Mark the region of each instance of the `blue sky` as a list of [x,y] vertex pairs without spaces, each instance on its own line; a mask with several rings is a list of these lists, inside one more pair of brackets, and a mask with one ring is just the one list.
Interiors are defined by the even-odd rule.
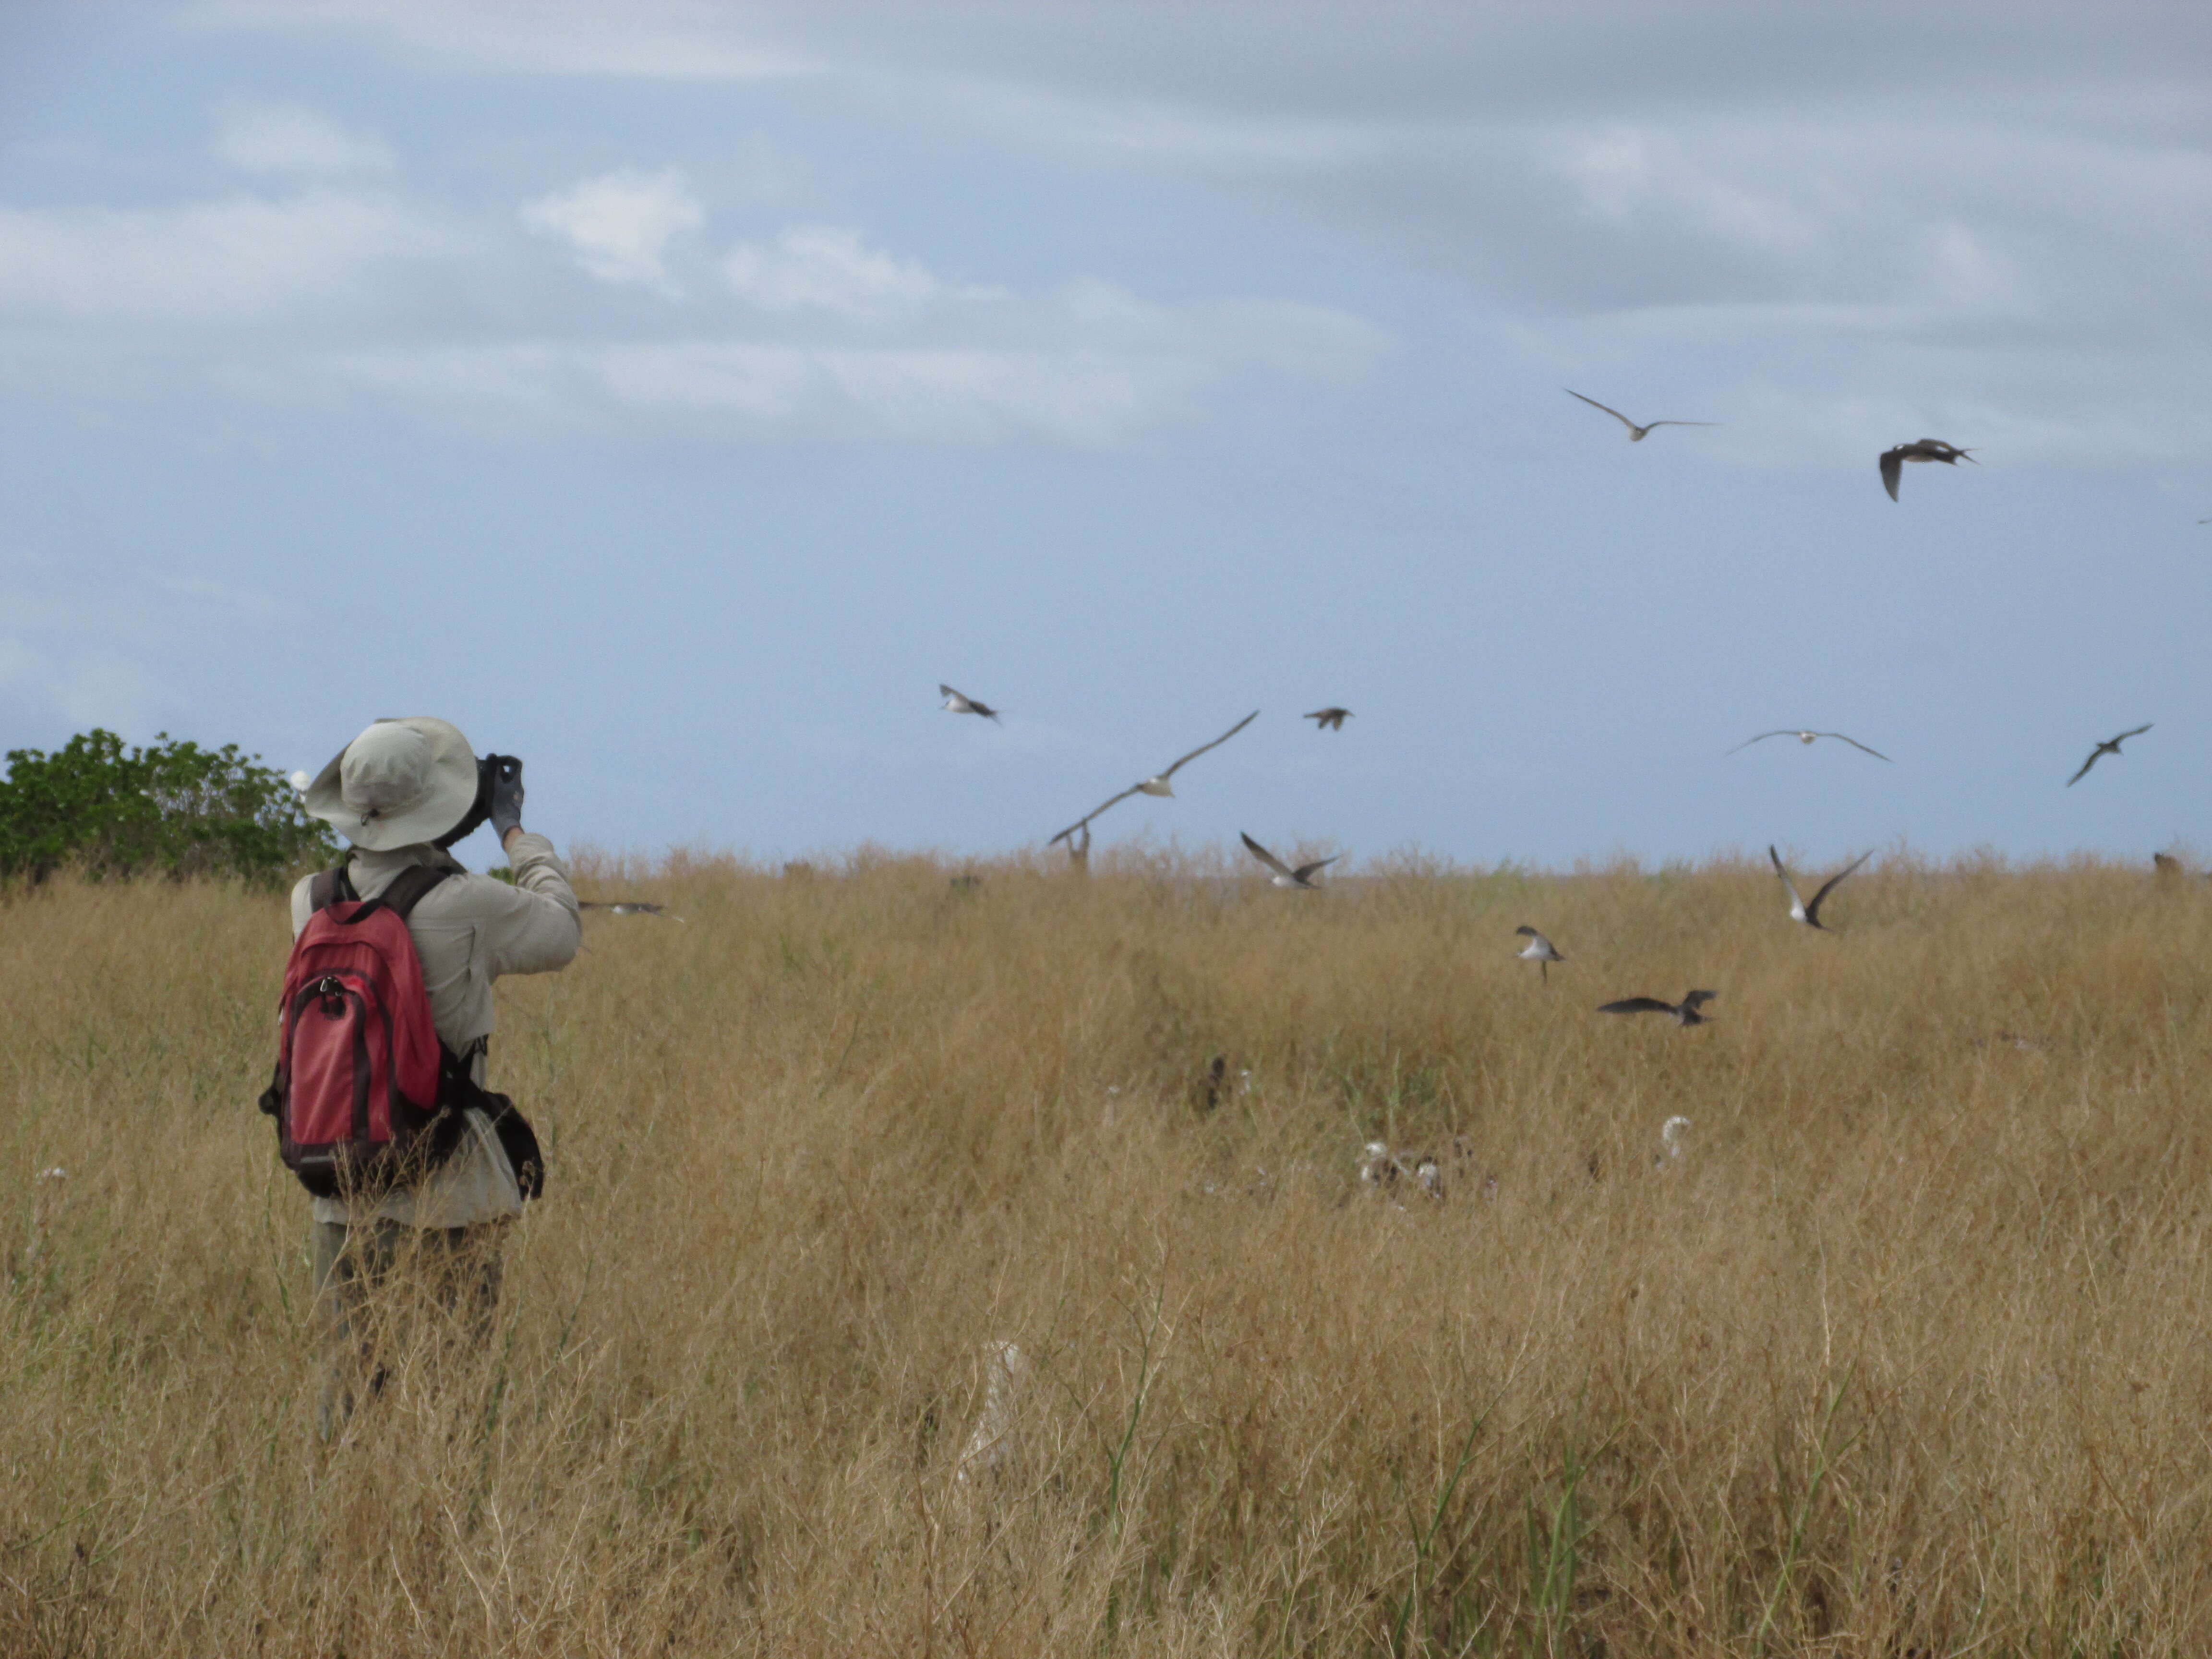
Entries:
[[[2212,19],[2188,8],[1911,7],[444,4],[385,0],[213,0],[178,6],[10,7],[0,32],[0,744],[46,747],[91,724],[243,744],[285,768],[317,766],[373,715],[435,712],[528,763],[532,821],[567,843],[732,848],[773,858],[869,842],[981,854],[1031,844],[1257,707],[1245,734],[1099,823],[1102,844],[1145,836],[1547,863],[1791,845],[1816,858],[1901,840],[1928,853],[2211,847],[2212,621],[2212,154],[2203,84]],[[1880,450],[1924,434],[1977,448],[1980,466],[1911,468],[1893,505],[1875,477]],[[1778,740],[1725,756],[1754,731],[1802,724],[1850,732],[1896,760]],[[1708,421],[1636,443],[1566,386],[1636,414]],[[2072,790],[2061,787],[2095,739],[2149,720],[2155,728]],[[940,679],[1005,709],[1002,727],[939,711]],[[1297,719],[1328,702],[1357,711],[1340,735]]]

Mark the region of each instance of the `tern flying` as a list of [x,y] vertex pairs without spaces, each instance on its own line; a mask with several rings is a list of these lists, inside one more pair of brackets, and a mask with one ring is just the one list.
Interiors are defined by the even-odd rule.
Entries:
[[1875,757],[1888,762],[1890,758],[1842,732],[1785,729],[1764,732],[1725,752],[1732,754],[1757,742],[1776,736],[1794,736],[1803,744],[1809,745],[1820,738],[1833,738],[1843,741]]
[[1613,416],[1627,427],[1630,442],[1641,441],[1652,429],[1667,425],[1697,426],[1710,426],[1717,423],[1699,422],[1672,420],[1659,420],[1639,425],[1619,411],[1568,388],[1562,388],[1578,399]]
[[1315,884],[1310,878],[1327,866],[1336,861],[1340,855],[1310,862],[1292,869],[1246,833],[1239,831],[1243,844],[1253,855],[1275,872],[1270,884],[1283,888],[1314,889]]
[[1680,1004],[1670,1004],[1651,997],[1632,997],[1601,1006],[1595,1012],[1620,1014],[1627,1014],[1648,1012],[1667,1013],[1678,1025],[1686,1026],[1706,1023],[1706,1018],[1698,1012],[1703,1004],[1717,999],[1717,992],[1693,989],[1686,994]]
[[1775,848],[1770,844],[1770,858],[1792,902],[1790,914],[1792,920],[1821,931],[1830,931],[1818,919],[1821,905],[1832,891],[1844,879],[1874,855],[1871,849],[1829,879],[1817,890],[1809,904],[1802,897],[1783,865]]
[[1317,730],[1327,729],[1341,730],[1345,720],[1351,716],[1352,711],[1340,707],[1332,706],[1304,714],[1301,717],[1317,720]]
[[641,915],[659,917],[681,922],[683,918],[668,915],[664,905],[654,902],[631,900],[613,902],[579,901],[579,908],[601,909],[616,915]]
[[1176,770],[1192,760],[1236,735],[1258,716],[1256,709],[1218,738],[1182,756],[1161,772],[1115,794],[1081,818],[1048,840],[1048,847],[1072,836],[1110,807],[1139,793],[1160,797],[1172,797],[1174,793],[1169,781]]
[[1881,478],[1887,492],[1893,501],[1898,500],[1902,465],[1906,462],[1940,462],[1954,465],[1959,459],[1972,459],[1972,452],[1932,438],[1926,438],[1894,447],[1881,455],[1879,463]]
[[957,714],[979,715],[997,721],[1000,718],[998,711],[979,701],[969,698],[949,685],[940,684],[939,690],[946,700],[942,706],[944,709]]
[[2104,754],[2118,756],[2121,753],[2121,744],[2127,738],[2137,736],[2151,729],[2151,722],[2122,733],[2111,739],[2098,743],[2080,769],[2068,781],[2066,787],[2071,787],[2081,780]]
[[1525,937],[1530,942],[1516,953],[1520,959],[1536,960],[1540,965],[1540,978],[1547,984],[1548,963],[1554,961],[1565,963],[1567,959],[1559,953],[1547,937],[1534,928],[1524,925],[1516,928],[1516,937]]

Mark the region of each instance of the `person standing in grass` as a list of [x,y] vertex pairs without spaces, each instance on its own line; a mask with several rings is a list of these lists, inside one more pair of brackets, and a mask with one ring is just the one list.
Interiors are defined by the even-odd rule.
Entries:
[[[483,1094],[488,1042],[495,1025],[493,984],[501,975],[556,971],[571,963],[580,945],[580,908],[567,872],[548,838],[523,830],[521,762],[495,756],[479,763],[461,732],[441,719],[380,720],[353,739],[304,791],[305,807],[351,842],[350,855],[337,870],[301,879],[291,894],[295,939],[319,910],[337,901],[374,901],[393,886],[415,894],[404,913],[446,1066],[466,1071],[439,1091],[470,1099],[440,1144],[443,1155],[410,1184],[313,1198],[312,1231],[316,1311],[327,1350],[317,1426],[328,1439],[385,1374],[376,1354],[400,1339],[420,1340],[430,1318],[445,1342],[478,1346],[489,1335],[500,1286],[500,1255],[505,1229],[543,1179],[534,1136],[502,1097]],[[466,872],[447,849],[489,817],[508,858],[513,884]]]

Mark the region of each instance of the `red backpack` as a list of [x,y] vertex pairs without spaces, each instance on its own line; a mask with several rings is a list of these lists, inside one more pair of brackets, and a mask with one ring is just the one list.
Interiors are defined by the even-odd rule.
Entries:
[[274,1079],[259,1105],[277,1121],[281,1158],[312,1194],[331,1197],[410,1184],[450,1154],[464,1126],[460,1107],[473,1103],[453,1083],[468,1084],[467,1068],[445,1049],[437,1033],[408,918],[416,903],[451,872],[422,866],[402,871],[377,899],[360,902],[342,868],[314,877],[310,890],[314,912],[292,946],[280,1007],[280,1044]]

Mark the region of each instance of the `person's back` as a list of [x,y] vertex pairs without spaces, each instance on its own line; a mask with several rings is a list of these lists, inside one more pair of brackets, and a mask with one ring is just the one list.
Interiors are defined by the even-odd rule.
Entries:
[[[547,972],[567,966],[580,945],[580,907],[550,840],[521,829],[520,763],[478,763],[460,732],[444,721],[418,718],[374,724],[336,757],[306,792],[307,807],[355,842],[343,870],[343,897],[375,900],[403,871],[425,866],[448,872],[415,903],[407,917],[439,1041],[483,1087],[495,1020],[492,985],[503,974]],[[497,1296],[501,1224],[519,1212],[538,1172],[517,1170],[536,1146],[519,1114],[504,1121],[471,1103],[450,1154],[412,1185],[354,1197],[313,1199],[316,1300],[333,1352],[321,1403],[321,1428],[328,1435],[351,1409],[360,1382],[378,1378],[363,1319],[364,1297],[404,1267],[417,1287],[430,1290],[462,1337],[483,1335]],[[509,858],[513,884],[465,871],[445,848],[489,817]],[[308,877],[292,891],[292,930],[296,938],[315,912],[318,878]]]

